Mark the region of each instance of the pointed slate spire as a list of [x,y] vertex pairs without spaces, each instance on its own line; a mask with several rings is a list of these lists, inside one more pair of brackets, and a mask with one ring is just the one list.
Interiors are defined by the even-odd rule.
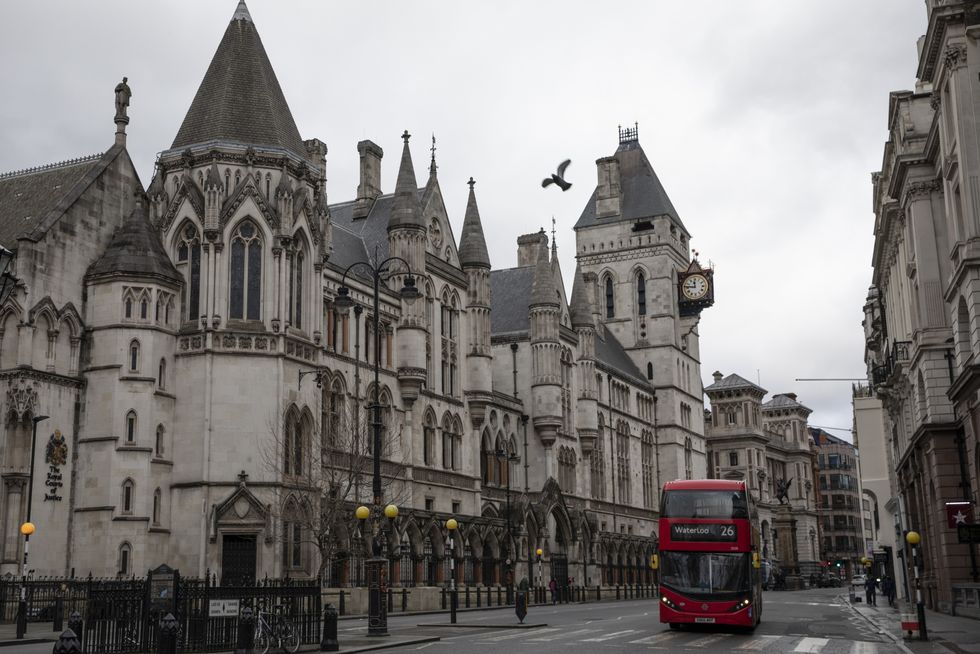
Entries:
[[593,327],[592,316],[592,312],[585,281],[579,266],[576,266],[574,277],[570,306],[571,321],[573,327]]
[[388,226],[388,231],[400,227],[411,227],[424,229],[425,225],[422,219],[419,205],[417,181],[414,170],[409,144],[410,135],[406,129],[402,136],[404,142],[403,151],[396,183],[392,210]]
[[547,237],[543,236],[541,242],[532,285],[531,305],[545,304],[557,306],[559,303],[553,273],[548,254]]
[[465,267],[469,265],[490,268],[491,264],[475,196],[474,188],[475,182],[471,176],[468,183],[470,188],[459,247],[459,257],[461,265]]
[[114,233],[103,255],[91,265],[87,273],[87,277],[136,275],[146,277],[161,278],[175,285],[183,283],[183,276],[178,272],[164,249],[159,234],[150,224],[147,209],[144,200],[140,196],[134,209]]
[[212,141],[228,141],[251,145],[285,149],[307,161],[309,157],[274,71],[245,3],[240,2],[228,26],[171,147],[179,149]]

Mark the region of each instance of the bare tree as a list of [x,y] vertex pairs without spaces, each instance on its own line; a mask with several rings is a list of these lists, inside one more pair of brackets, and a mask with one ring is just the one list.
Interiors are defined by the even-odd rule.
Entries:
[[[272,437],[263,455],[264,464],[273,477],[281,482],[273,513],[281,526],[276,532],[284,548],[312,546],[320,556],[316,574],[323,577],[338,553],[347,547],[340,539],[343,534],[357,532],[354,509],[361,504],[372,505],[373,449],[373,413],[370,394],[358,401],[334,380],[324,378],[319,417],[290,405],[270,421],[269,430]],[[385,503],[397,504],[407,496],[404,470],[403,449],[400,442],[402,426],[390,400],[381,399],[382,442],[382,491]],[[284,556],[285,561],[293,561],[294,551],[287,549]],[[365,525],[365,537],[370,535],[370,525]]]

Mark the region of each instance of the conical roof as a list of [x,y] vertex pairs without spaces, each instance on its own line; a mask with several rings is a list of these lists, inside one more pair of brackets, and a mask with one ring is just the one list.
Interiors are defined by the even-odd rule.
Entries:
[[458,252],[461,265],[483,266],[489,268],[491,264],[475,196],[474,187],[475,183],[471,176],[468,183],[470,188]]
[[404,142],[403,151],[395,187],[392,210],[388,226],[389,230],[398,227],[413,227],[424,228],[424,223],[421,217],[419,202],[417,183],[409,145],[410,134],[406,130],[402,136]]
[[303,159],[308,159],[306,150],[272,66],[245,3],[240,1],[171,147],[177,149],[216,140],[287,149]]
[[570,316],[573,327],[586,326],[593,326],[592,318],[591,314],[592,310],[590,304],[585,280],[578,265],[574,274],[572,293],[570,305]]
[[164,249],[159,236],[150,224],[145,203],[140,199],[134,209],[114,234],[101,258],[91,265],[87,273],[88,277],[107,275],[131,275],[155,277],[179,284],[183,282],[183,278],[174,266]]
[[548,255],[547,239],[541,241],[537,263],[535,268],[531,299],[531,305],[545,304],[558,305],[559,303],[552,270]]

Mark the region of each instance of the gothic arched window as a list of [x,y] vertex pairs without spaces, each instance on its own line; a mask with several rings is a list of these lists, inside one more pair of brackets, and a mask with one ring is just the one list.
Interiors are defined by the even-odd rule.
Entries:
[[155,455],[159,457],[163,456],[165,449],[165,429],[162,424],[157,426],[155,444]]
[[138,340],[134,340],[130,342],[129,355],[129,368],[130,372],[139,372],[140,354],[140,345]]
[[303,328],[303,303],[304,283],[303,285],[306,258],[305,251],[305,246],[302,239],[298,237],[296,248],[290,260],[289,277],[289,307],[288,316],[290,324],[299,330]]
[[286,418],[283,448],[283,475],[301,475],[303,471],[304,453],[304,427],[303,422],[299,415],[291,412]]
[[185,318],[189,320],[197,320],[200,315],[201,259],[201,243],[197,228],[192,224],[188,223],[181,231],[177,244],[177,266],[184,276],[185,284],[185,290],[182,294],[182,299],[184,306],[183,313]]
[[133,410],[131,410],[127,413],[125,426],[126,442],[130,444],[134,443],[136,439],[137,429],[137,413]]
[[423,429],[423,461],[426,466],[431,466],[435,464],[436,456],[436,447],[435,443],[436,437],[435,433],[436,431],[435,418],[431,411],[426,414]]
[[123,543],[119,549],[119,576],[127,576],[130,574],[132,553],[132,546],[128,543]]
[[230,264],[230,319],[260,320],[262,261],[262,243],[259,231],[253,223],[247,221],[239,225],[232,237]]
[[638,272],[636,276],[637,308],[638,315],[646,315],[646,297],[645,278],[642,272]]
[[613,318],[615,314],[613,281],[611,277],[607,276],[605,282],[606,318]]
[[128,479],[123,482],[121,498],[121,512],[126,515],[129,515],[133,513],[134,503],[134,492],[135,486],[132,479]]
[[158,388],[162,390],[166,389],[166,363],[165,359],[161,359],[159,363],[158,370]]
[[161,489],[157,488],[154,493],[153,501],[152,520],[152,524],[156,525],[160,525],[160,520],[162,497]]

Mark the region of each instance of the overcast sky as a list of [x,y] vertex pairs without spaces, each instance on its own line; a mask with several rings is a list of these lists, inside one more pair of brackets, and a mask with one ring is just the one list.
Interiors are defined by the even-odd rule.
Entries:
[[[368,137],[384,148],[382,188],[393,191],[403,130],[409,129],[419,182],[424,183],[433,132],[440,178],[457,241],[472,175],[495,269],[516,265],[516,236],[557,220],[559,253],[567,281],[574,269],[573,226],[596,184],[595,160],[617,148],[617,125],[638,123],[641,143],[703,259],[716,265],[716,306],[704,312],[700,326],[703,380],[710,385],[712,371],[737,372],[773,392],[794,392],[813,410],[811,425],[848,428],[852,425],[849,383],[797,383],[797,377],[863,377],[862,306],[870,280],[872,243],[871,172],[880,169],[889,91],[914,87],[916,38],[926,30],[923,0],[738,0],[611,2],[459,2],[334,2],[250,0],[248,5],[303,138],[317,137],[328,144],[328,192],[331,203],[352,199],[357,191],[357,142]],[[170,146],[238,1],[33,1],[0,3],[0,172],[103,151],[113,143],[113,87],[126,74],[132,89],[128,147],[147,186],[156,153]],[[568,193],[540,188],[540,182],[563,158],[571,158]]]

